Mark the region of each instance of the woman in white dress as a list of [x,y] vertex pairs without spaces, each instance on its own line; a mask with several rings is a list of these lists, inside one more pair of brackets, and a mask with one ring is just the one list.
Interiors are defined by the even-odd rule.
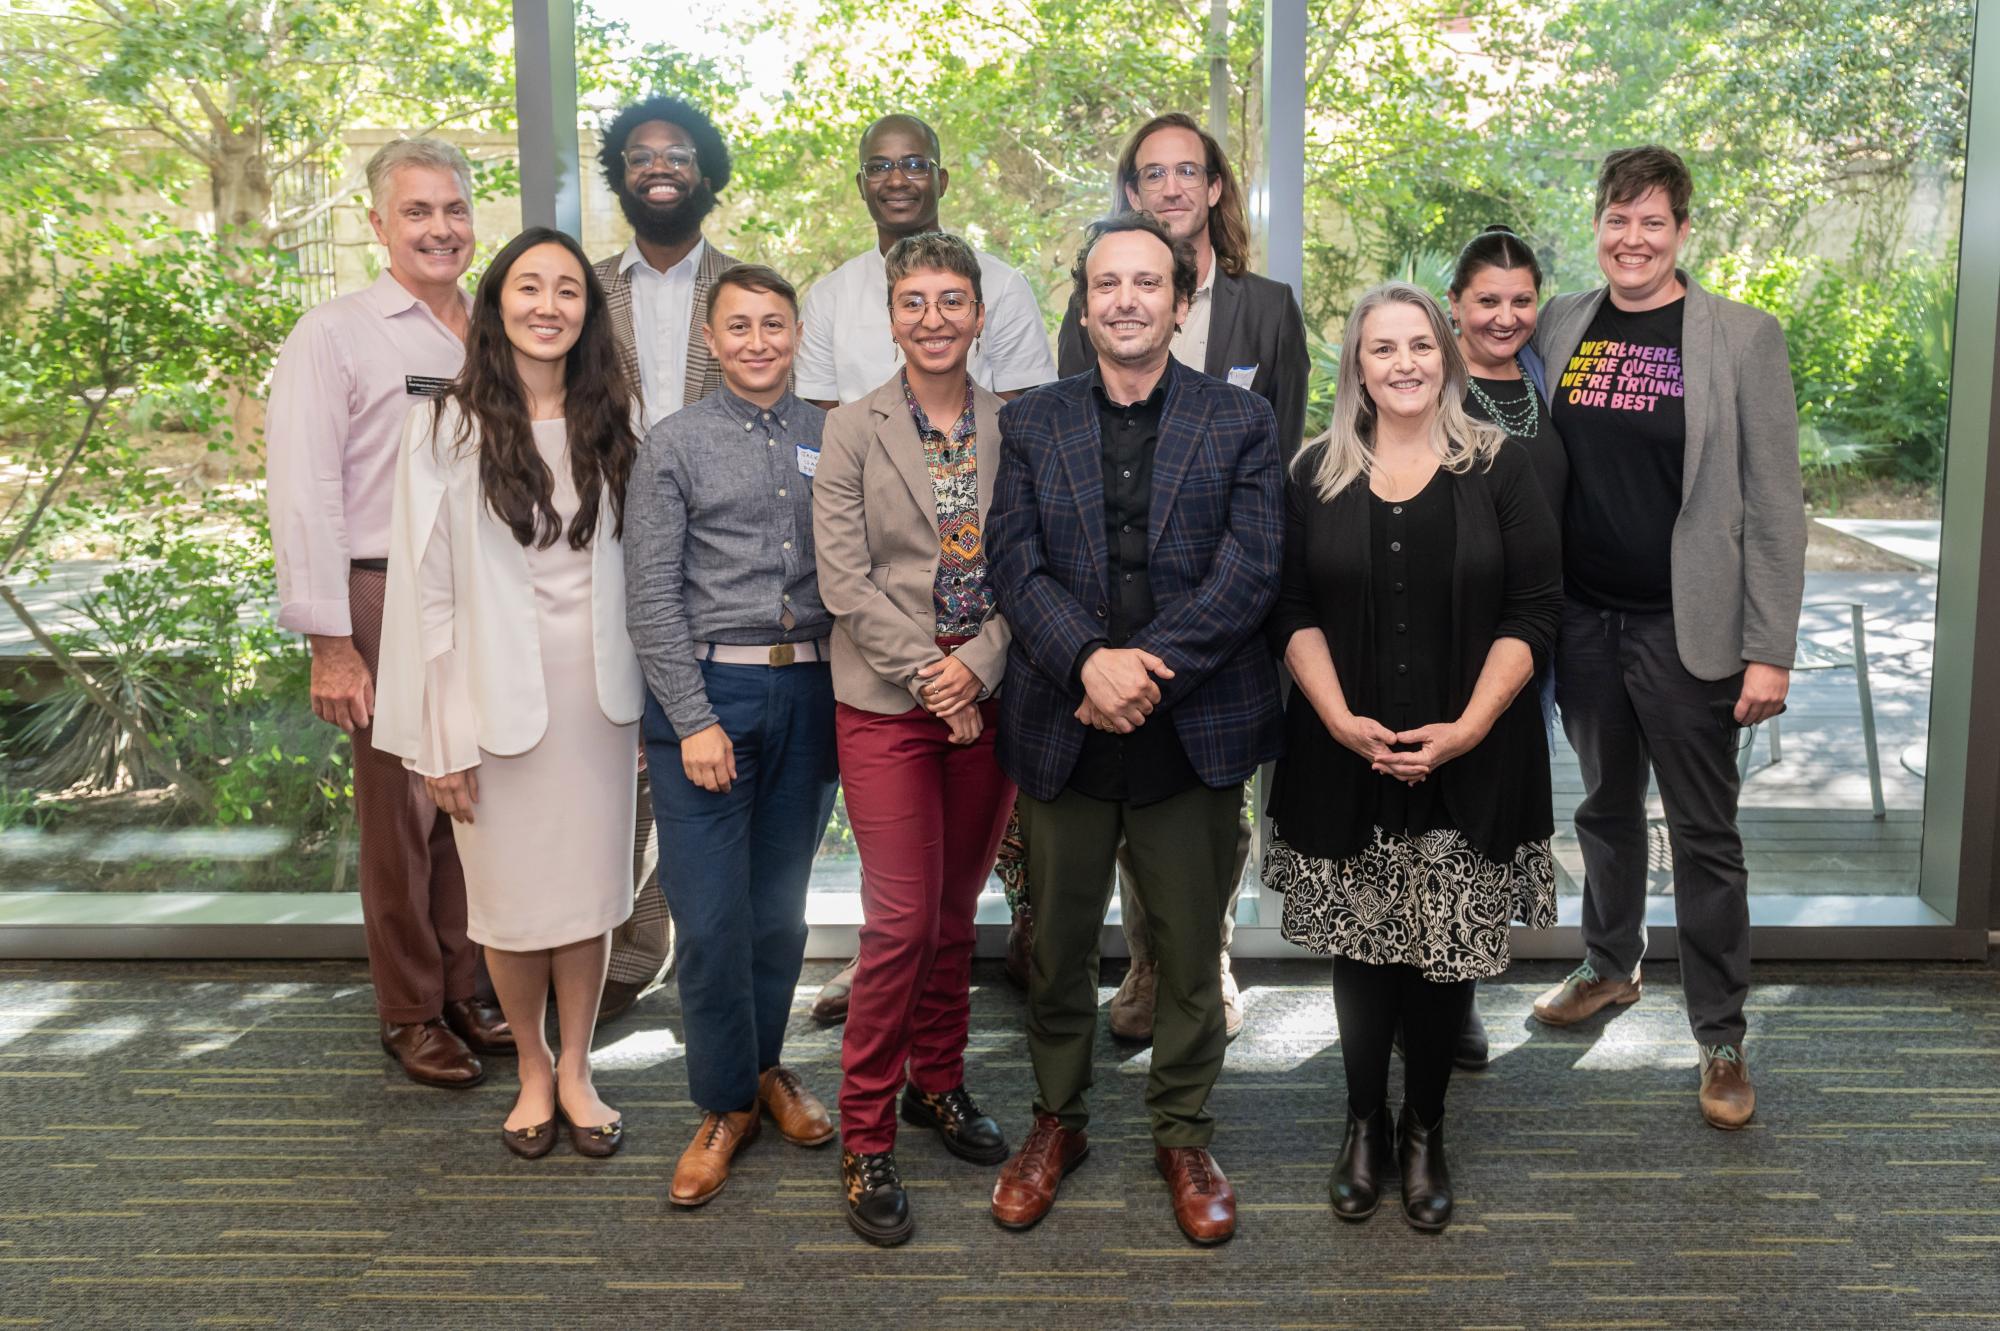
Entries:
[[[518,1041],[520,1094],[501,1131],[509,1150],[532,1159],[548,1152],[560,1119],[583,1154],[610,1155],[622,1141],[622,1121],[593,1088],[588,1047],[606,972],[610,932],[629,916],[637,741],[644,686],[625,627],[622,528],[625,487],[636,452],[629,388],[620,369],[600,288],[577,242],[553,228],[531,228],[500,251],[478,286],[463,371],[435,402],[412,410],[398,469],[375,740],[425,777],[431,796],[450,816],[467,879],[468,934],[484,947],[494,986]],[[561,1056],[554,1059],[543,1030],[550,987],[559,1012]]]

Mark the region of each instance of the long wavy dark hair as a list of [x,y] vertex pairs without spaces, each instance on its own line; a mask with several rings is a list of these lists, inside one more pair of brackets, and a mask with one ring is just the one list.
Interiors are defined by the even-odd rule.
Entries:
[[528,403],[501,313],[501,294],[511,269],[529,249],[548,243],[560,245],[578,261],[585,286],[585,314],[581,333],[564,360],[565,414],[571,475],[581,505],[566,533],[571,549],[588,549],[598,522],[602,490],[610,490],[616,534],[622,537],[625,493],[638,448],[632,422],[633,394],[620,363],[603,290],[578,241],[558,229],[536,226],[522,231],[497,254],[477,285],[462,370],[433,408],[439,421],[448,402],[461,409],[453,443],[460,451],[473,447],[476,432],[481,492],[488,507],[524,547],[548,548],[564,534],[554,503],[554,477],[534,445]]
[[[1237,278],[1249,269],[1250,239],[1244,193],[1220,143],[1194,117],[1178,111],[1154,116],[1131,134],[1119,156],[1116,170],[1120,186],[1138,190],[1137,157],[1146,139],[1159,130],[1173,127],[1194,133],[1204,145],[1207,169],[1222,187],[1216,203],[1209,211],[1208,228],[1210,242],[1222,271]],[[1121,189],[1118,201],[1121,211],[1132,207]]]

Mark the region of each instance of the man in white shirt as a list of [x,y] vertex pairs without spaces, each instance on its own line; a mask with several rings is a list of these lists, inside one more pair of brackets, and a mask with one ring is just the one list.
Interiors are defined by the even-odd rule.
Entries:
[[[702,335],[715,278],[738,260],[705,241],[702,227],[732,175],[729,150],[708,115],[677,97],[657,96],[619,111],[604,132],[598,161],[635,237],[625,250],[595,264],[627,380],[640,388],[644,428],[720,389],[722,374]],[[673,936],[668,908],[657,886],[657,846],[648,779],[640,772],[634,913],[614,934],[599,1022],[613,1020],[663,981],[672,954]]]
[[[914,116],[893,113],[871,124],[860,139],[856,186],[876,226],[876,244],[815,283],[806,296],[795,372],[797,396],[826,408],[857,400],[884,384],[900,368],[900,355],[890,335],[883,256],[899,240],[911,234],[940,231],[939,208],[950,178],[940,162],[940,145],[933,128]],[[1021,274],[990,254],[979,252],[986,323],[967,363],[971,379],[1005,399],[1056,377],[1055,361],[1035,293]]]
[[[861,136],[856,186],[877,228],[876,244],[815,283],[806,295],[794,371],[796,396],[827,409],[862,398],[888,381],[901,366],[901,355],[890,334],[884,255],[907,235],[941,231],[938,206],[949,185],[936,132],[922,119],[898,112],[874,121]],[[986,324],[967,361],[970,379],[1005,399],[1057,378],[1054,356],[1035,294],[1021,274],[990,254],[978,250]],[[817,1021],[844,1020],[856,963],[852,961],[822,987],[812,1010]]]

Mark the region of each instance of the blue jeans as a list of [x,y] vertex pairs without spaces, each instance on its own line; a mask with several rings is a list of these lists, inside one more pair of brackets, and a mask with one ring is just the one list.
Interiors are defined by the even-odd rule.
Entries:
[[678,737],[649,693],[643,727],[660,841],[660,882],[676,926],[675,956],[691,1099],[703,1112],[737,1112],[755,1105],[759,1072],[778,1063],[807,937],[805,910],[811,867],[833,803],[837,781],[833,692],[827,663],[802,663],[781,667],[703,663],[701,669],[712,708],[733,745],[737,775],[728,793],[700,789],[684,775]]

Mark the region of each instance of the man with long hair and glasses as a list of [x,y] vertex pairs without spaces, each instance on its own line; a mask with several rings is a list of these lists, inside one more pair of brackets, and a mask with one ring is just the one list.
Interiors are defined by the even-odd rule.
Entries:
[[[635,237],[626,249],[595,264],[627,380],[641,402],[641,430],[720,389],[722,372],[703,335],[710,293],[719,274],[738,261],[705,241],[702,227],[732,175],[729,150],[707,114],[679,98],[656,96],[621,110],[604,130],[598,163]],[[672,920],[656,881],[658,850],[647,773],[639,781],[634,911],[614,939],[600,1022],[615,1019],[662,982],[672,957]]]
[[[797,370],[797,391],[806,399],[829,409],[870,395],[898,372],[903,360],[883,299],[886,253],[904,237],[941,232],[940,203],[951,183],[935,130],[916,116],[896,112],[877,119],[861,134],[856,187],[876,226],[876,243],[815,283],[806,295]],[[973,383],[1005,400],[1056,377],[1055,363],[1035,293],[1021,274],[988,252],[975,250],[982,276],[984,324],[969,353],[965,373]],[[858,958],[825,983],[815,1001],[812,1015],[821,1022],[838,1022],[846,1017]]]
[[[1277,444],[1287,462],[1302,444],[1309,361],[1301,310],[1289,286],[1249,271],[1249,230],[1242,191],[1222,146],[1193,117],[1176,112],[1154,117],[1132,133],[1119,156],[1116,187],[1121,205],[1151,213],[1176,239],[1192,246],[1197,270],[1196,290],[1170,350],[1178,363],[1259,394],[1271,405],[1278,425]],[[1119,856],[1121,914],[1131,965],[1110,1006],[1110,1029],[1121,1038],[1146,1041],[1152,1037],[1157,971],[1143,902],[1134,889],[1130,855]],[[1239,824],[1237,872],[1223,922],[1221,979],[1226,1028],[1232,1040],[1242,1028],[1241,1004],[1228,960],[1238,893],[1253,840],[1248,818]],[[1084,330],[1085,291],[1074,289],[1058,339],[1059,370],[1065,379],[1097,364],[1097,354]]]

